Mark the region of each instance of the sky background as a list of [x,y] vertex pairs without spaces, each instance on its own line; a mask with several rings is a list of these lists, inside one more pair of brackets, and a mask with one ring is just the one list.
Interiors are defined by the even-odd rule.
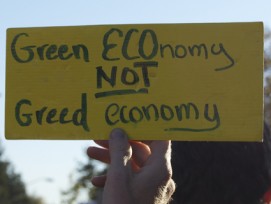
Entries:
[[[12,27],[30,27],[53,26],[93,25],[108,24],[163,23],[193,23],[216,22],[234,22],[263,21],[266,27],[271,28],[271,0],[233,0],[217,1],[213,0],[195,1],[172,0],[162,1],[145,0],[129,1],[120,0],[110,1],[101,0],[97,1],[87,0],[78,0],[74,1],[64,0],[54,0],[41,1],[27,0],[23,1],[15,0],[2,0],[0,4],[0,144],[5,150],[5,157],[12,162],[17,172],[22,174],[23,181],[28,185],[28,192],[35,195],[43,197],[47,204],[60,204],[60,191],[68,188],[69,184],[69,175],[75,170],[78,165],[78,161],[86,162],[85,150],[93,142],[89,141],[6,141],[4,135],[4,116],[5,94],[5,69],[6,29]],[[44,178],[51,178],[54,182],[46,182]],[[84,195],[80,199],[84,201]]]

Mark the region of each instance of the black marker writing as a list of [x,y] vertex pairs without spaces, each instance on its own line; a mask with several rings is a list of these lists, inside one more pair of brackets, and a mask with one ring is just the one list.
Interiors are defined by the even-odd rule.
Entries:
[[37,59],[42,61],[45,60],[54,60],[58,59],[63,60],[68,60],[72,58],[79,59],[83,58],[84,62],[89,62],[89,53],[88,49],[85,45],[81,44],[73,45],[70,48],[69,46],[64,44],[60,45],[52,44],[44,44],[39,46],[35,45],[31,45],[20,47],[22,46],[18,46],[18,41],[24,41],[25,38],[29,38],[30,36],[26,33],[20,33],[13,38],[11,45],[11,52],[13,57],[17,62],[22,63],[27,63]]
[[[159,43],[159,40],[155,31],[151,29],[146,29],[140,32],[138,29],[134,28],[129,29],[126,33],[120,29],[116,28],[112,28],[104,34],[103,41],[103,48],[102,57],[104,60],[111,61],[124,60],[122,59],[131,60],[139,59],[146,60],[153,60],[156,58],[166,58],[183,59],[191,57],[196,58],[200,57],[208,60],[212,57],[216,57],[220,56],[226,59],[227,63],[223,66],[220,65],[216,67],[214,65],[213,69],[216,71],[222,71],[233,67],[235,63],[234,59],[226,49],[223,43],[214,43],[208,44],[203,42],[191,44],[181,43],[172,44],[166,43]],[[136,46],[131,46],[132,42],[136,42]],[[114,54],[117,50],[118,55]],[[180,40],[181,42],[181,35]]]
[[165,122],[178,121],[181,127],[182,121],[187,120],[194,120],[192,121],[202,120],[206,121],[213,125],[210,129],[210,127],[203,128],[175,127],[166,128],[165,131],[191,131],[198,132],[209,131],[217,129],[220,125],[220,118],[217,106],[216,104],[213,104],[213,111],[210,111],[209,104],[205,104],[203,113],[201,113],[199,107],[192,103],[183,104],[177,105],[173,107],[165,104],[160,105],[152,104],[146,105],[141,107],[137,106],[128,107],[127,105],[120,105],[116,103],[112,103],[108,105],[105,111],[105,120],[108,125],[112,126],[117,125],[121,123],[125,124],[130,123],[134,123],[149,122],[153,121],[153,122],[161,120]]
[[81,96],[81,107],[78,109],[73,111],[72,116],[67,117],[69,112],[71,111],[66,107],[61,110],[60,111],[55,108],[53,108],[49,109],[49,108],[45,106],[38,110],[31,110],[32,106],[32,102],[31,101],[27,99],[23,99],[19,101],[16,105],[15,110],[15,116],[17,123],[21,126],[29,126],[33,124],[33,123],[37,123],[38,125],[59,123],[64,124],[71,123],[76,126],[82,126],[85,131],[89,131],[89,129],[87,121],[87,96],[85,92]]
[[[149,60],[154,58],[156,56],[158,49],[158,42],[157,37],[154,31],[150,29],[147,29],[142,31],[138,40],[138,47],[136,48],[137,52],[137,55],[132,56],[130,55],[128,50],[130,50],[131,48],[130,43],[132,38],[132,34],[135,33],[139,33],[138,29],[132,28],[125,35],[121,48],[121,52],[123,57],[128,60],[132,60],[134,59],[141,58],[145,60]],[[117,28],[113,28],[106,32],[103,39],[103,45],[104,47],[102,55],[103,59],[112,61],[119,60],[120,60],[120,57],[110,57],[110,51],[118,46],[118,44],[114,43],[110,43],[110,39],[111,35],[117,36],[119,37],[123,37],[124,35],[123,31]],[[147,35],[150,36],[151,50],[150,52],[147,52],[144,48],[146,44],[146,39]],[[134,49],[132,46],[132,51]]]
[[[100,66],[96,67],[97,79],[97,86],[98,90],[103,88],[103,83],[108,83],[113,89],[118,81],[120,83],[123,85],[126,86],[130,89],[117,90],[114,90],[99,92],[95,94],[96,99],[97,98],[106,97],[116,95],[134,94],[138,93],[142,94],[143,93],[148,93],[148,91],[147,87],[150,87],[150,81],[148,69],[151,68],[157,68],[158,66],[158,62],[152,61],[147,61],[143,62],[136,62],[134,63],[134,67],[133,69],[128,67],[120,68],[116,66],[112,66],[111,68],[111,72],[107,73],[104,67]],[[145,87],[143,87],[139,90],[132,90],[128,87],[137,84],[138,84],[140,80],[142,80],[144,84]],[[121,72],[120,79],[117,79],[117,72],[119,71]],[[141,75],[139,75],[135,70],[137,69],[141,69]]]

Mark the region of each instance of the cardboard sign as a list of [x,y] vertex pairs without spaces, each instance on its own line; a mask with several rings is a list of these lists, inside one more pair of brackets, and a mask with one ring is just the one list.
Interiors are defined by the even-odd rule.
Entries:
[[110,131],[115,127],[123,128],[132,139],[147,140],[225,141],[261,141],[263,128],[263,23],[212,23],[210,24],[165,24],[143,25],[115,25],[33,28],[16,28],[7,30],[6,87],[6,139],[107,139]]

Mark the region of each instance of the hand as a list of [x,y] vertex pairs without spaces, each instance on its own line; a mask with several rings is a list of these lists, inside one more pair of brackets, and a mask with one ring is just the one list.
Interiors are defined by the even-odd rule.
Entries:
[[93,158],[110,164],[107,174],[107,176],[94,177],[92,180],[93,185],[101,187],[104,186],[103,200],[103,204],[165,204],[169,202],[175,189],[175,185],[172,179],[172,170],[170,161],[171,155],[171,145],[170,141],[152,141],[147,143],[132,141],[129,142],[126,134],[120,129],[116,129],[111,132],[109,141],[96,141],[96,143],[104,147],[105,149],[94,147],[89,147],[87,151],[88,155]]

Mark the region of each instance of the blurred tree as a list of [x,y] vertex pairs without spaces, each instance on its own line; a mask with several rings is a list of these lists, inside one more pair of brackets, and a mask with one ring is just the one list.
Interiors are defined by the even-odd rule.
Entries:
[[265,77],[265,87],[264,91],[265,105],[265,119],[269,126],[270,128],[271,126],[271,32],[270,30],[266,30],[265,35],[265,42],[264,59]]
[[1,145],[0,147],[0,203],[3,204],[41,204],[43,203],[41,199],[32,197],[28,195],[27,195],[24,183],[23,183],[19,174],[15,172],[10,162],[4,160],[3,155],[3,149]]
[[102,189],[97,188],[91,184],[91,178],[95,175],[102,175],[106,173],[106,168],[103,164],[98,164],[95,160],[88,158],[87,162],[85,163],[79,162],[78,166],[79,166],[76,170],[75,175],[73,175],[77,178],[74,180],[70,177],[71,182],[71,186],[69,189],[62,192],[63,198],[62,203],[65,204],[72,204],[76,203],[76,199],[77,199],[81,191],[83,191],[87,192],[88,196],[88,201],[97,201],[97,204],[98,202],[100,193]]

